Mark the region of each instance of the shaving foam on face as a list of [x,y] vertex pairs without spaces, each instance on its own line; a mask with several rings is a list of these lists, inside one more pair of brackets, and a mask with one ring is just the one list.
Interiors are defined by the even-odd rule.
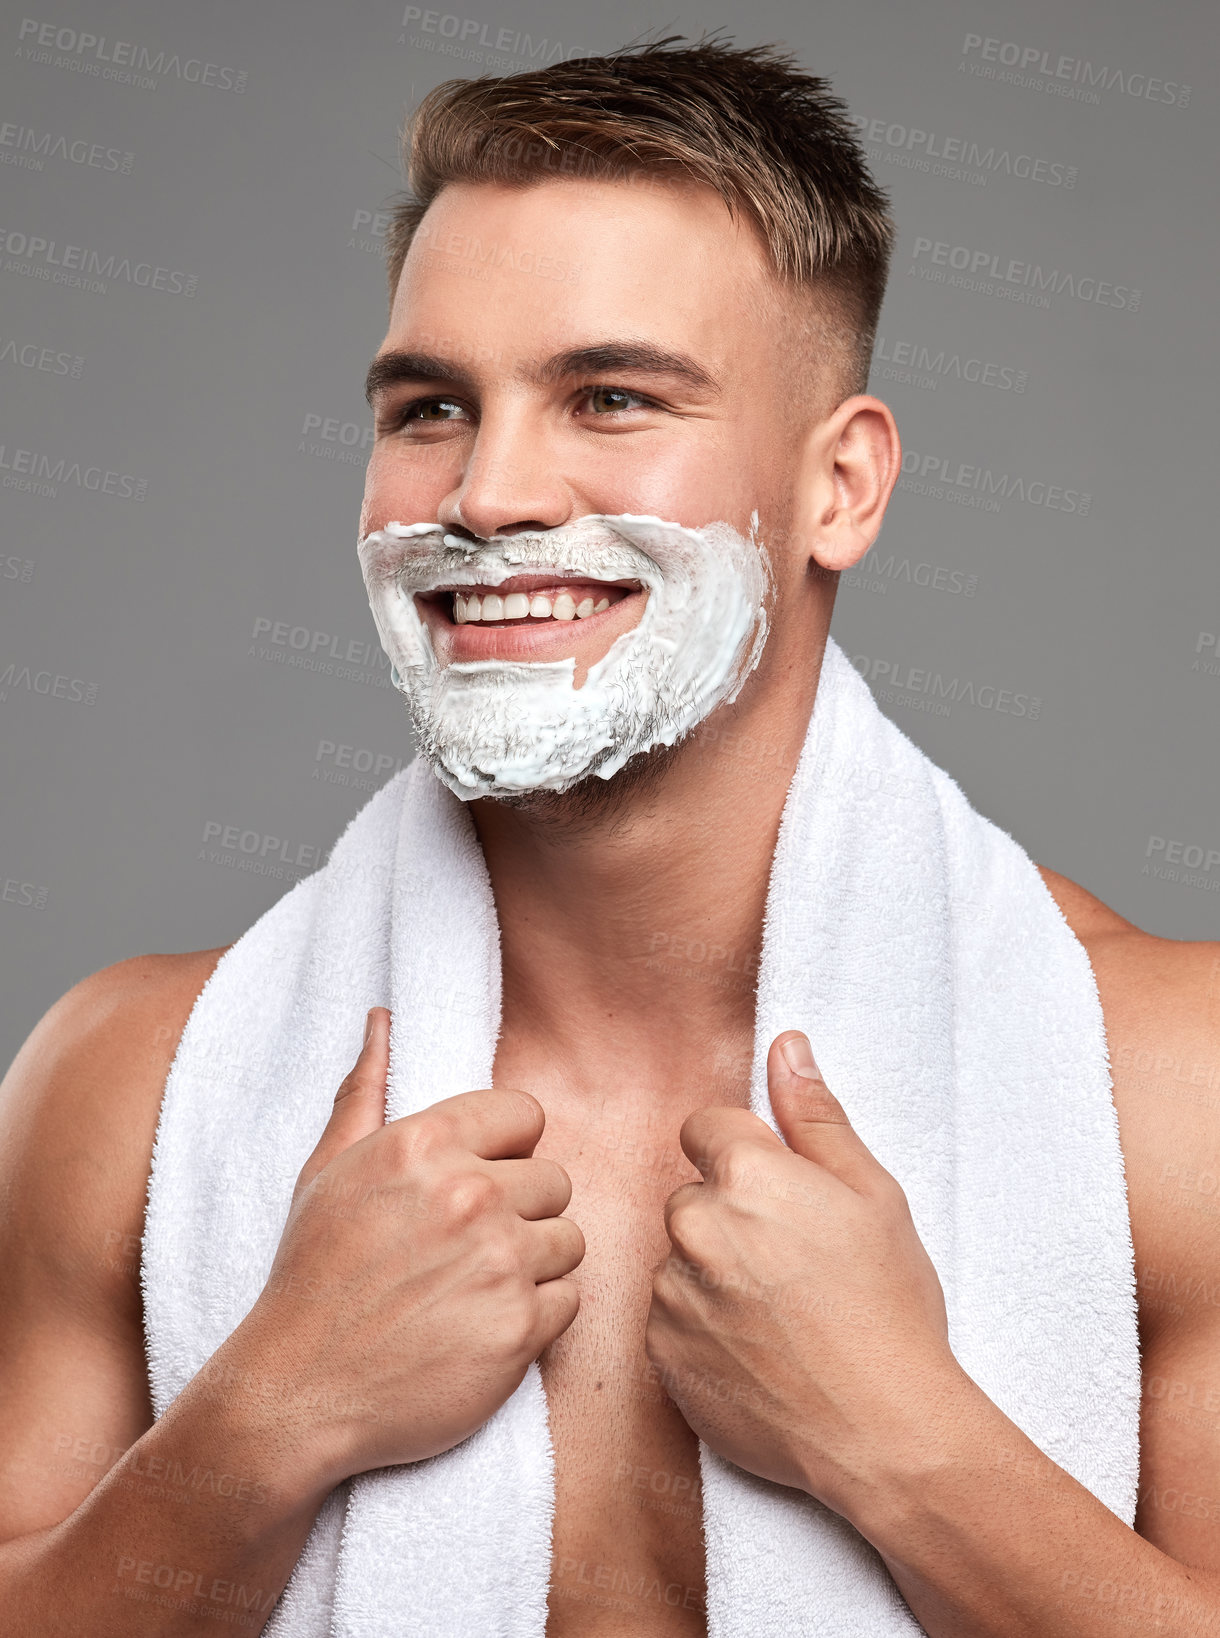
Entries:
[[[775,585],[754,513],[749,541],[723,521],[693,529],[652,516],[591,514],[554,529],[467,541],[432,523],[391,523],[358,541],[358,554],[375,623],[392,667],[392,680],[406,697],[419,747],[443,782],[463,800],[543,789],[562,791],[592,774],[608,780],[633,756],[680,739],[721,704],[733,700],[762,655]],[[539,572],[607,581],[636,580],[648,593],[639,622],[617,638],[576,689],[574,656],[554,661],[485,660],[439,663],[414,597],[445,585],[497,585],[515,574]]]

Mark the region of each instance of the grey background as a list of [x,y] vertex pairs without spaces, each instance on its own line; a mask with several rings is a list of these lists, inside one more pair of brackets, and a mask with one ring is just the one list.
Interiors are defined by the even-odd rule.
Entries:
[[[1220,699],[1220,570],[1214,532],[1216,26],[1210,6],[938,2],[900,7],[869,0],[812,8],[788,0],[600,8],[521,0],[446,0],[427,28],[396,4],[147,2],[38,11],[31,22],[66,31],[48,48],[15,8],[0,21],[0,444],[0,721],[6,750],[0,821],[1,1061],[6,1065],[41,1012],[77,979],[124,956],[227,944],[318,863],[351,816],[412,752],[402,698],[390,689],[354,552],[364,455],[363,371],[385,332],[384,279],[376,217],[400,186],[397,131],[408,110],[438,81],[610,49],[638,35],[727,30],[738,44],[785,41],[880,134],[866,151],[895,204],[899,236],[872,387],[894,407],[910,465],[932,460],[1091,497],[1071,512],[1010,495],[994,510],[954,503],[970,486],[904,477],[866,572],[841,587],[833,630],[896,721],[1039,861],[1077,880],[1139,926],[1174,939],[1219,936],[1220,780],[1214,724]],[[1141,292],[1121,308],[1062,292],[1040,306],[953,284],[920,239]],[[54,282],[67,243],[116,259],[103,291]],[[145,85],[113,77],[115,41],[163,62]],[[935,170],[947,138],[977,146],[962,177]],[[976,702],[989,686],[1027,697],[1024,716]],[[1005,79],[1013,53],[1045,53],[1059,96],[1036,65]],[[22,489],[30,465],[62,463],[59,479]],[[73,142],[99,145],[95,164],[53,152]],[[946,715],[927,708],[935,688],[952,700]],[[105,47],[78,49],[80,32],[106,37]],[[33,236],[58,248],[26,255]]]

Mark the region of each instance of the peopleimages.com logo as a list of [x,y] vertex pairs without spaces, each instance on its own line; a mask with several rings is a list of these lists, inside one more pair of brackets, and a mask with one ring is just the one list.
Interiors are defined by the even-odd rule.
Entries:
[[1004,257],[1001,253],[985,248],[958,246],[919,235],[914,241],[912,265],[929,263],[936,268],[947,267],[970,279],[1025,289],[1035,293],[1066,294],[1078,300],[1133,312],[1139,310],[1141,290],[1055,267],[1047,270],[1039,263]]
[[403,10],[400,28],[406,30],[414,26],[417,32],[409,41],[400,33],[399,43],[408,43],[417,49],[437,49],[432,42],[421,37],[431,36],[448,44],[439,48],[449,55],[475,58],[479,50],[520,60],[525,65],[542,66],[557,61],[567,60],[579,54],[580,47],[566,47],[558,40],[544,36],[536,38],[528,33],[506,26],[496,27],[485,20],[443,13],[409,3]]
[[105,294],[109,281],[191,297],[197,293],[198,275],[112,253],[105,256],[86,246],[63,244],[43,236],[0,226],[0,253],[6,257],[1,270]]
[[902,162],[910,168],[955,179],[985,183],[990,175],[1004,175],[1058,187],[1075,188],[1078,167],[963,136],[948,136],[881,117],[852,116],[862,141],[881,150],[887,162]]
[[[925,454],[910,449],[903,451],[899,488],[952,500],[960,504],[967,493],[985,500],[1014,499],[1062,512],[1088,516],[1093,494],[1031,477],[1023,473],[997,472],[980,465],[959,461],[947,454]],[[998,504],[993,504],[987,510],[998,510]]]
[[1116,90],[1121,94],[1185,108],[1190,101],[1191,86],[1106,64],[1096,65],[1086,59],[1051,52],[1045,48],[1004,41],[974,33],[965,34],[958,68],[1061,95],[1075,95],[1089,101],[1099,101],[1098,92]]
[[134,153],[81,138],[70,138],[67,134],[8,122],[0,123],[0,162],[10,163],[26,169],[42,170],[47,159],[58,159],[77,166],[129,175],[133,169],[135,157]]
[[162,76],[237,94],[246,92],[248,72],[161,49],[155,51],[143,45],[27,17],[19,23],[17,55],[24,59],[154,90]]
[[878,335],[873,351],[873,364],[883,378],[918,386],[936,388],[940,379],[950,379],[1020,393],[1025,392],[1029,377],[1026,370],[949,350],[943,346],[933,347],[920,343]]
[[948,717],[953,703],[968,704],[976,708],[1034,720],[1041,716],[1042,698],[987,682],[982,684],[956,676],[948,678],[928,667],[917,667],[894,660],[853,654],[851,663],[870,685],[881,701],[914,707]]

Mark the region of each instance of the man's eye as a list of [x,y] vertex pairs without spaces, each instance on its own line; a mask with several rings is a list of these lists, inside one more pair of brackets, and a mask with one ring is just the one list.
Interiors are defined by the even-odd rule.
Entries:
[[426,421],[443,421],[452,420],[465,413],[461,406],[452,401],[435,398],[411,401],[400,410],[391,414],[390,421],[392,426],[400,426],[409,421],[421,420]]
[[587,399],[598,413],[611,413],[631,407],[631,403],[644,404],[649,402],[640,395],[626,390],[604,387],[597,387],[589,390]]

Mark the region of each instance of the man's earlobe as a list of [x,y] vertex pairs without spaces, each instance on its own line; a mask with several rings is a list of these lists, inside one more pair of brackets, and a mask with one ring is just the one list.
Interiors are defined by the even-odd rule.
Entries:
[[811,560],[822,574],[836,573],[853,568],[871,549],[876,534],[860,528],[852,516],[836,518],[829,529],[816,536],[811,551]]

